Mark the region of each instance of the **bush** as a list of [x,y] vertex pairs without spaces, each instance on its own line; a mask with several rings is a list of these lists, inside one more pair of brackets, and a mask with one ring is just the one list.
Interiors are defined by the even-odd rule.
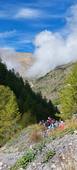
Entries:
[[51,158],[52,160],[52,157],[56,154],[55,151],[50,150],[49,149],[46,153],[43,163],[45,163],[49,161]]
[[33,133],[32,131],[31,137],[31,141],[34,142],[39,142],[42,138],[42,136],[36,129]]
[[34,159],[36,155],[36,154],[33,150],[29,149],[23,157],[19,159],[15,165],[16,166],[14,166],[9,170],[19,170],[21,168],[26,168],[29,163],[33,161],[31,160],[35,160]]
[[45,129],[46,128],[42,125],[36,124],[34,125],[33,126],[30,134],[30,138],[31,142],[38,142],[42,140],[43,140],[44,134],[43,136]]
[[27,127],[27,126],[36,122],[36,117],[31,114],[29,110],[28,112],[25,112],[22,116],[22,118],[20,122],[22,126],[23,127]]
[[19,166],[23,168],[27,168],[25,167],[29,164],[28,163],[32,162],[32,160],[34,160],[36,154],[35,153],[33,150],[29,150],[26,154],[26,155],[23,156],[18,162]]

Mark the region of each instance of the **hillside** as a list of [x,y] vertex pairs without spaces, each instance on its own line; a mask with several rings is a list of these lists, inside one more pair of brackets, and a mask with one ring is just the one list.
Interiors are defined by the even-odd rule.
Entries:
[[52,71],[51,71],[44,76],[37,79],[35,78],[36,79],[31,79],[26,77],[26,72],[33,64],[35,62],[32,56],[32,53],[28,53],[24,52],[22,53],[18,52],[14,55],[16,55],[16,59],[19,64],[20,64],[20,68],[19,66],[18,70],[20,74],[23,78],[25,80],[27,79],[29,82],[32,88],[35,92],[40,92],[41,90],[42,95],[49,99],[51,99],[56,105],[57,103],[57,102],[59,95],[58,97],[59,91],[62,87],[63,87],[65,78],[68,73],[70,72],[72,67],[73,67],[74,63],[71,63],[64,65],[58,67]]
[[74,64],[75,63],[70,63],[65,65],[59,66],[55,69],[51,71],[44,76],[37,79],[32,79],[25,76],[27,76],[26,73],[27,70],[30,69],[30,68],[33,64],[35,62],[32,56],[32,53],[16,53],[16,57],[18,62],[20,63],[21,67],[19,68],[19,72],[22,76],[24,80],[28,80],[30,85],[31,85],[32,90],[36,92],[41,92],[43,97],[47,97],[45,98],[52,100],[53,103],[57,105],[59,105],[59,99],[58,101],[59,96],[59,92],[61,88],[62,89],[64,85],[65,77],[68,75],[72,68]]
[[[29,84],[28,81],[24,82],[22,78],[12,70],[7,70],[6,64],[0,63],[0,85],[2,85],[2,90],[3,88],[2,95],[6,90],[6,86],[8,86],[10,92],[9,92],[13,100],[13,91],[15,95],[19,112],[18,113],[18,114],[22,113],[22,115],[20,123],[23,124],[23,130],[19,129],[19,131],[10,136],[9,140],[6,144],[5,140],[4,143],[5,145],[0,145],[0,169],[3,170],[58,170],[76,170],[77,164],[77,120],[76,118],[71,120],[65,121],[64,125],[64,129],[60,129],[59,127],[50,130],[44,126],[43,127],[38,124],[34,124],[42,119],[46,120],[48,116],[53,116],[51,117],[55,118],[57,109],[52,103],[59,104],[58,102],[58,98],[59,90],[63,88],[64,84],[65,77],[70,73],[74,63],[72,65],[72,63],[58,67],[54,70],[46,74],[45,76],[38,79],[32,80],[29,79]],[[24,69],[27,64],[29,69],[30,65],[31,62],[32,65],[32,62],[30,58],[24,58],[24,55],[23,58],[19,57],[18,60],[20,61],[21,65],[25,64]],[[43,99],[40,93],[34,93],[36,92],[40,92],[41,90],[42,95],[47,97]],[[52,99],[52,102],[51,102],[45,99]],[[4,99],[8,99],[6,97],[6,92],[5,95]],[[2,110],[3,109],[5,109],[4,108],[1,103]],[[4,132],[6,132],[7,131],[6,127]],[[13,129],[10,128],[12,133]],[[9,108],[8,113],[10,113],[9,111],[10,109]],[[4,121],[4,116],[2,120]],[[3,126],[5,124],[2,124],[2,128]],[[77,68],[77,65],[74,66]],[[2,111],[1,112],[1,117],[2,115]],[[18,127],[17,124],[16,127]],[[5,122],[6,124],[6,119]],[[5,139],[5,135],[4,138]]]
[[[54,132],[52,133],[54,134],[49,137],[42,138],[44,139],[38,143],[33,142],[30,137],[33,129],[35,128],[37,128],[37,125],[34,125],[34,127],[32,126],[25,129],[17,136],[13,139],[8,142],[5,146],[0,149],[0,169],[3,170],[44,170],[76,170],[77,164],[77,131],[73,131],[73,129],[70,129],[69,134],[67,130],[63,132],[57,133],[56,132],[57,136],[55,136]],[[16,161],[19,160],[18,162]],[[12,167],[14,168],[11,168]]]
[[19,61],[22,67],[21,72],[23,76],[24,80],[27,79],[28,79],[29,82],[32,88],[35,92],[40,92],[40,90],[44,98],[45,95],[47,97],[45,98],[52,99],[50,100],[54,101],[55,104],[57,104],[57,102],[59,95],[58,97],[59,93],[59,90],[63,87],[65,78],[69,73],[71,70],[74,64],[75,63],[70,63],[65,65],[59,66],[55,69],[51,71],[44,76],[37,79],[31,79],[26,78],[24,73],[31,67],[34,62],[33,58],[32,57],[32,53],[16,53],[17,58],[18,56],[18,61]]
[[68,75],[72,68],[74,64],[75,63],[69,63],[71,64],[63,65],[58,67],[52,71],[46,74],[45,76],[35,80],[30,81],[30,83],[34,91],[37,92],[41,91],[42,95],[47,97],[47,98],[52,100],[52,102],[53,100],[56,105],[57,103],[57,102],[59,95],[59,90],[63,88],[64,84],[65,77]]
[[17,59],[21,65],[21,69],[20,73],[21,72],[24,79],[28,79],[30,84],[32,88],[35,92],[40,92],[41,90],[42,95],[48,97],[46,98],[53,100],[51,101],[55,100],[53,101],[57,102],[59,90],[63,87],[65,78],[68,73],[69,75],[69,71],[70,73],[72,66],[73,68],[74,63],[71,63],[64,65],[58,67],[52,71],[51,71],[44,76],[39,78],[40,79],[29,79],[25,77],[25,73],[27,69],[28,70],[31,67],[34,62],[33,58],[32,57],[32,53],[16,53]]
[[16,96],[19,108],[20,113],[23,115],[25,113],[29,114],[30,111],[30,115],[35,116],[36,119],[36,114],[38,118],[35,120],[39,121],[41,116],[41,119],[47,119],[48,116],[51,115],[51,111],[52,113],[52,118],[54,114],[54,117],[57,111],[58,111],[52,103],[51,101],[47,101],[46,98],[44,100],[39,92],[37,95],[32,89],[27,81],[25,83],[23,80],[20,76],[19,74],[14,74],[16,73],[12,70],[8,70],[6,66],[6,65],[1,62],[0,63],[0,85],[8,86],[13,91]]
[[[14,134],[6,144],[7,145],[0,145],[0,169],[3,170],[58,170],[76,170],[77,164],[77,119],[73,117],[74,118],[70,120],[66,120],[64,123],[64,128],[61,129],[59,126],[54,128],[53,130],[41,125],[37,124],[36,123],[35,125],[36,121],[32,121],[31,125],[26,127],[22,130],[20,129],[17,134]],[[2,86],[6,91],[6,86],[10,87],[11,90],[15,93],[18,105],[21,113],[23,113],[22,116],[24,123],[25,127],[31,120],[36,113],[36,116],[37,120],[47,119],[48,116],[52,116],[52,112],[54,117],[55,115],[55,108],[53,104],[49,101],[46,100],[46,98],[43,99],[40,93],[36,94],[35,91],[38,92],[42,92],[43,96],[45,96],[49,99],[51,99],[54,103],[58,104],[58,94],[60,89],[63,88],[64,84],[64,80],[66,76],[71,70],[74,64],[71,63],[66,65],[61,66],[52,71],[43,77],[40,78],[36,80],[29,80],[31,86],[30,88],[29,83],[24,84],[24,82],[22,78],[12,70],[8,71],[6,65],[2,63],[0,63],[0,84],[4,85]],[[24,60],[31,61],[29,60],[19,58],[20,62],[24,62]],[[10,96],[12,93],[12,100],[13,98],[13,94],[10,90]],[[31,114],[29,115],[28,109],[29,110]],[[34,93],[31,88],[32,87],[34,91]]]

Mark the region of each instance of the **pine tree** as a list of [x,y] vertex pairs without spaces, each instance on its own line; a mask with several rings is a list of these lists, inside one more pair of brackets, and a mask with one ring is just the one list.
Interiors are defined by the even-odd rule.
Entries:
[[65,81],[65,85],[63,89],[61,90],[60,94],[60,98],[61,108],[62,114],[61,116],[65,119],[70,118],[74,115],[73,114],[77,112],[77,63],[76,63],[71,71],[71,72],[67,77]]
[[19,111],[18,106],[16,100],[16,98],[13,92],[14,91],[11,91],[9,87],[6,87],[2,85],[0,85],[0,142],[2,143],[6,141],[13,136],[18,129],[18,125],[17,124],[19,117]]
[[[0,60],[0,84],[6,86],[10,87],[10,88],[14,93],[17,99],[17,101],[20,113],[22,114],[22,118],[23,116],[23,115],[29,112],[30,112],[30,114],[34,117],[33,121],[33,123],[36,116],[36,121],[38,122],[43,119],[46,120],[48,116],[50,116],[54,118],[56,118],[56,112],[58,112],[58,111],[55,107],[52,102],[47,101],[47,99],[42,97],[41,93],[35,93],[30,86],[28,82],[29,81],[26,81],[24,82],[21,76],[17,73],[15,73],[14,69],[10,70],[8,70],[5,64],[3,64]],[[28,120],[29,124],[31,123]],[[25,117],[27,117],[26,115]],[[31,121],[32,123],[32,120]]]

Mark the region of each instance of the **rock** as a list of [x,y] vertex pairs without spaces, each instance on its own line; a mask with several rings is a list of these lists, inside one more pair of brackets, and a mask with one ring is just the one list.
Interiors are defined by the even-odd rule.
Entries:
[[54,164],[52,164],[51,168],[54,170],[55,169],[56,170],[56,165]]
[[75,130],[74,133],[77,134],[77,130]]
[[0,167],[4,165],[2,164],[4,163],[0,162]]
[[0,162],[0,170],[2,170],[3,164],[4,163]]

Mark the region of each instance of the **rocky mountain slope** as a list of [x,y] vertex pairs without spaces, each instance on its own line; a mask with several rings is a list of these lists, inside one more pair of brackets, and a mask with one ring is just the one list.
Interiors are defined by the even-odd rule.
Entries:
[[27,70],[31,67],[34,62],[32,55],[32,53],[17,53],[18,59],[22,66],[21,68],[23,69],[21,70],[24,80],[27,79],[28,79],[30,84],[32,88],[35,92],[41,92],[43,96],[47,98],[48,99],[50,99],[56,103],[56,105],[59,97],[59,91],[62,87],[63,89],[65,78],[69,73],[71,70],[74,64],[75,63],[71,63],[64,65],[60,66],[46,74],[46,75],[37,79],[36,78],[34,79],[30,79],[26,78],[25,74],[26,70]]
[[45,96],[47,97],[45,98],[52,99],[50,100],[54,101],[55,104],[59,104],[56,102],[58,102],[59,94],[60,89],[63,88],[65,79],[67,75],[68,75],[72,68],[74,64],[75,63],[68,63],[70,64],[60,66],[58,67],[52,71],[46,74],[45,76],[35,80],[30,81],[32,87],[34,91],[39,92],[41,91],[42,95]]
[[[0,170],[39,170],[76,170],[77,166],[77,135],[76,133],[70,134],[66,134],[66,135],[62,137],[58,137],[57,139],[51,137],[43,142],[36,144],[31,143],[28,135],[26,131],[24,130],[18,137],[11,141],[10,142],[0,149]],[[17,160],[21,158],[23,166],[25,161],[24,162],[25,155],[27,155],[26,161],[28,161],[27,164],[27,166],[21,167],[19,163],[16,165],[14,164],[18,161]],[[35,154],[33,159],[32,155],[34,152]],[[27,152],[29,155],[26,154]],[[29,160],[30,159],[32,160]],[[11,168],[12,167],[14,168]]]
[[[66,129],[60,133],[60,135],[59,136],[57,132],[57,137],[54,135],[53,137],[53,132],[51,132],[51,136],[47,136],[48,134],[42,134],[43,139],[38,143],[33,142],[31,139],[31,134],[32,126],[26,129],[22,130],[15,138],[9,141],[6,145],[1,148],[0,149],[0,170],[77,170],[77,131],[76,132],[74,127],[73,132],[71,128],[69,133],[67,133]],[[46,74],[45,76],[38,79],[31,80],[29,79],[30,84],[34,91],[39,92],[41,91],[42,95],[48,97],[46,98],[51,99],[53,100],[51,101],[58,102],[59,89],[63,88],[64,84],[64,80],[66,76],[71,70],[74,64],[71,63],[69,64],[58,67],[54,70]],[[24,67],[24,70],[27,64],[28,68],[31,66],[32,62],[30,58],[24,58],[24,55],[23,58],[19,57],[18,59],[20,62]],[[32,125],[34,126],[33,132],[36,128],[36,125]],[[24,158],[26,161],[26,165],[24,166],[25,163]],[[76,124],[76,128],[77,130],[77,125]],[[25,76],[24,79],[26,79]],[[43,135],[47,135],[45,136],[43,136]],[[21,159],[20,160],[20,161],[17,160]]]
[[21,66],[19,71],[22,76],[23,76],[24,80],[27,79],[29,82],[34,91],[39,92],[41,91],[42,95],[49,99],[50,99],[55,102],[57,103],[59,92],[59,90],[63,87],[65,78],[68,73],[69,75],[69,73],[71,70],[74,64],[75,63],[71,63],[64,65],[58,67],[52,71],[51,71],[44,76],[37,79],[36,78],[34,79],[30,79],[29,77],[29,80],[26,76],[26,72],[33,64],[35,62],[32,56],[32,53],[16,53],[16,57]]

